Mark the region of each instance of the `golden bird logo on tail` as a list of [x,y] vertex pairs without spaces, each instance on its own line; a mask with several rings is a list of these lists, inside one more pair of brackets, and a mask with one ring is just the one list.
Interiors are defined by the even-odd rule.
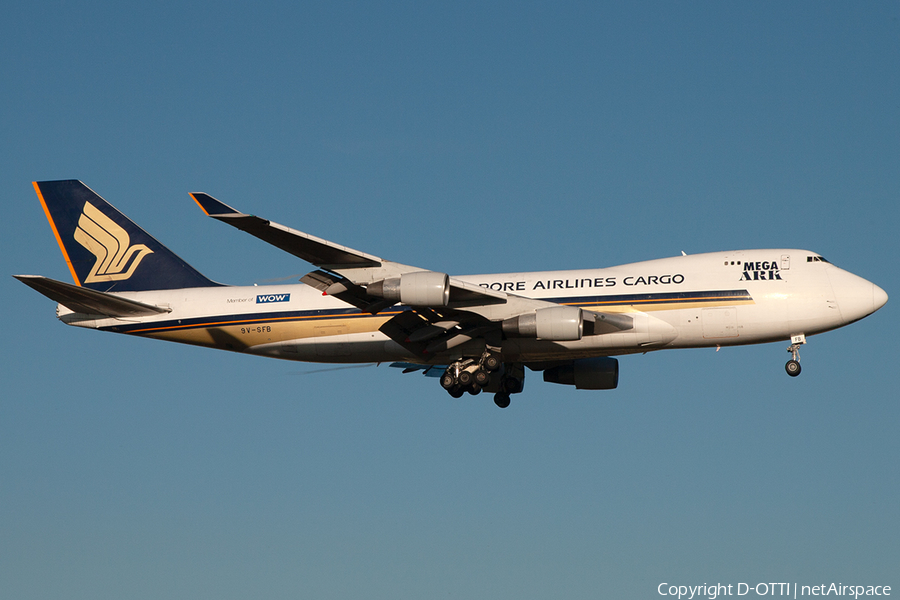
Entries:
[[130,245],[130,237],[125,230],[91,204],[86,202],[74,234],[74,239],[93,254],[97,259],[84,282],[89,283],[107,281],[117,281],[129,279],[145,256],[154,252],[143,244]]

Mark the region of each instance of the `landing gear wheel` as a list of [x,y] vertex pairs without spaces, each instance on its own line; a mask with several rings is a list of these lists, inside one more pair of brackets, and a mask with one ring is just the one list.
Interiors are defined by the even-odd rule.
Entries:
[[500,359],[493,355],[488,355],[484,360],[482,365],[485,371],[489,372],[493,372],[499,369],[501,365]]
[[470,395],[476,395],[480,394],[482,390],[481,386],[475,384],[466,389]]
[[463,396],[464,392],[465,391],[461,388],[457,387],[450,390],[448,390],[449,394],[454,398],[460,398]]
[[473,381],[473,374],[468,371],[461,371],[458,376],[458,383],[463,387],[467,387],[471,385]]
[[790,360],[785,364],[785,369],[788,375],[792,377],[798,376],[801,372],[801,367],[799,362],[795,360]]
[[477,385],[484,387],[489,383],[490,379],[489,373],[484,370],[480,369],[474,373],[474,380]]
[[441,377],[440,383],[442,387],[446,390],[450,391],[456,384],[456,379],[449,371],[444,373]]
[[802,344],[805,343],[805,336],[801,335],[791,337],[793,342],[786,350],[791,353],[792,357],[785,365],[785,369],[788,375],[792,377],[795,377],[799,375],[801,371],[799,350]]
[[509,394],[498,392],[494,397],[494,401],[496,405],[500,408],[507,408],[510,404],[510,398]]
[[503,383],[503,387],[508,396],[510,394],[520,393],[523,388],[522,382],[518,379],[510,377],[506,379]]

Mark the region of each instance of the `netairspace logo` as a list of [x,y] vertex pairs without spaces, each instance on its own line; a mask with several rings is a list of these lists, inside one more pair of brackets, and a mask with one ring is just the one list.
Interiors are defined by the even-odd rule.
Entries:
[[288,302],[290,299],[290,294],[278,294],[256,295],[256,303],[259,304],[267,303]]
[[674,585],[665,582],[658,585],[657,592],[662,596],[672,596],[681,599],[706,598],[713,600],[721,596],[746,596],[751,593],[757,596],[786,596],[796,598],[803,596],[840,596],[858,598],[862,596],[891,596],[891,586],[874,586],[834,584],[802,585],[795,583],[759,583],[754,585],[745,583],[731,584],[706,584],[694,586]]

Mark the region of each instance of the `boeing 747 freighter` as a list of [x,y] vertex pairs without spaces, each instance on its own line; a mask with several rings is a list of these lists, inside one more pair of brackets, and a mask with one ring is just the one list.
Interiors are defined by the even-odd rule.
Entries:
[[790,341],[787,374],[800,375],[799,349],[811,335],[842,327],[874,313],[889,299],[879,286],[833,265],[817,252],[794,249],[741,250],[672,257],[600,269],[456,276],[389,261],[236,210],[204,193],[190,194],[208,216],[249,233],[317,267],[297,283],[243,287],[218,284],[202,275],[78,180],[34,182],[35,189],[70,270],[74,285],[31,274],[14,277],[58,303],[57,318],[70,325],[290,360],[329,363],[383,363],[436,376],[452,397],[491,391],[498,407],[508,407],[511,395],[523,391],[526,369],[542,372],[544,381],[591,390],[614,389],[618,382],[618,355],[677,348],[699,348]]

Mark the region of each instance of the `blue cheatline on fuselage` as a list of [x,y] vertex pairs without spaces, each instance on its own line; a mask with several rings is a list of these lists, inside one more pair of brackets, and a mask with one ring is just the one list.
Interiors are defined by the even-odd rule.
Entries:
[[[332,309],[306,310],[250,313],[178,319],[164,321],[108,326],[101,329],[119,333],[142,334],[213,327],[276,322],[286,323],[298,321],[373,318],[372,314],[354,308]],[[673,304],[703,304],[726,301],[753,302],[752,297],[747,290],[710,291],[657,293],[578,297],[564,297],[548,299],[548,301],[570,306],[616,308],[642,308]],[[412,308],[405,306],[398,306],[378,313],[377,317],[389,317]],[[265,296],[285,296],[290,294],[266,294]]]
[[738,290],[658,293],[630,294],[568,298],[566,297],[540,299],[561,304],[585,307],[592,306],[639,306],[673,304],[730,301],[751,302],[752,298],[748,290]]

